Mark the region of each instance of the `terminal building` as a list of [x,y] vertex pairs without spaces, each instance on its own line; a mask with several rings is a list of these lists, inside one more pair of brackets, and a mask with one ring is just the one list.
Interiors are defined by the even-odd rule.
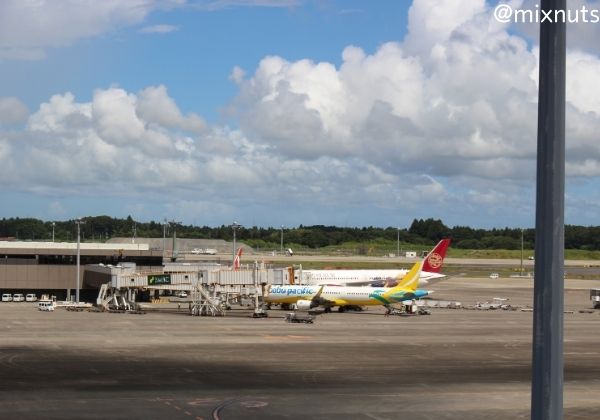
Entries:
[[[75,294],[77,275],[77,267],[76,263],[77,249],[77,243],[53,242],[32,242],[0,241],[0,293],[29,293],[54,295],[60,300],[68,299]],[[102,264],[106,266],[116,266],[126,263],[132,263],[141,270],[150,271],[162,270],[163,258],[162,250],[150,249],[149,244],[117,243],[80,243],[80,295],[82,300],[94,301],[98,293],[98,285],[88,279],[93,280],[87,272],[84,266],[92,264]]]
[[[162,248],[153,247],[148,243],[120,243],[80,243],[80,301],[102,303],[112,296],[125,298],[127,302],[146,301],[166,293],[170,295],[175,291],[200,291],[210,293],[212,297],[223,296],[228,300],[230,296],[245,296],[258,294],[260,285],[293,283],[294,273],[286,268],[274,269],[257,263],[244,266],[234,272],[230,266],[220,266],[220,259],[209,258],[209,262],[187,262],[170,258],[166,259]],[[57,300],[74,300],[77,286],[77,243],[0,241],[0,294],[30,294],[55,296]]]

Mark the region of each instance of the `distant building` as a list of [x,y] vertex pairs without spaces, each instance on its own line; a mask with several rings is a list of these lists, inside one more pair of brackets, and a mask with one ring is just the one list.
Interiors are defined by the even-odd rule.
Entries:
[[[59,299],[65,299],[75,294],[76,284],[76,266],[77,244],[61,242],[34,242],[0,241],[0,293],[35,293],[39,295],[43,293],[55,295]],[[80,294],[82,300],[95,300],[97,293],[97,284],[87,284],[86,279],[85,264],[93,264],[117,265],[123,262],[135,263],[140,268],[156,269],[162,267],[162,250],[150,250],[148,244],[115,244],[81,243],[80,250],[80,265],[81,277]]]

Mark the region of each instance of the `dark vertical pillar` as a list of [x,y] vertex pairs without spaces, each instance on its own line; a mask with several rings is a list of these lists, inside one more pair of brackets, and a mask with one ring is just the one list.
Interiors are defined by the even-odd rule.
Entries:
[[[546,19],[541,25],[540,36],[540,59],[538,125],[536,219],[533,345],[532,392],[531,419],[536,420],[555,420],[563,418],[563,326],[564,250],[564,191],[565,151],[565,82],[566,22]],[[542,0],[542,11],[551,10],[554,19],[556,10],[565,10],[567,0]]]

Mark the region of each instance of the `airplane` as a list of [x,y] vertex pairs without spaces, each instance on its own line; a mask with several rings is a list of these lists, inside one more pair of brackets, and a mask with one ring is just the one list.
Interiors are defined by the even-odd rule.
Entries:
[[[301,283],[309,285],[319,285],[323,284],[332,285],[363,286],[367,285],[382,286],[388,283],[389,279],[396,279],[405,275],[410,270],[404,269],[387,269],[371,270],[365,269],[343,270],[312,270],[302,270],[302,282],[298,281],[297,275],[294,276],[294,283]],[[452,239],[442,239],[427,255],[424,260],[419,282],[419,286],[427,285],[432,280],[440,279],[446,277],[445,275],[440,273],[446,253]]]
[[400,279],[397,286],[376,288],[366,287],[329,286],[325,285],[318,286],[282,285],[270,285],[265,291],[263,299],[266,304],[274,303],[288,306],[294,304],[298,310],[308,310],[322,305],[327,311],[336,306],[340,312],[350,307],[373,305],[382,305],[389,309],[392,304],[424,297],[432,293],[431,291],[417,289],[423,262],[417,262],[406,275]]
[[236,255],[234,258],[233,263],[232,270],[235,271],[239,270],[241,266],[241,258],[243,250],[243,248],[241,247],[239,248],[238,249]]

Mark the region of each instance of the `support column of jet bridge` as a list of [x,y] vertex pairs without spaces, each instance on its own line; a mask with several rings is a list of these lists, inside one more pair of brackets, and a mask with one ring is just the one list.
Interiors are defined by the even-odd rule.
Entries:
[[267,317],[268,313],[263,306],[263,299],[262,287],[269,281],[266,279],[264,279],[264,283],[261,283],[262,281],[260,274],[262,273],[257,262],[254,263],[254,268],[252,273],[254,289],[254,310],[253,317],[258,318]]
[[192,315],[208,315],[219,314],[230,308],[235,300],[242,306],[245,306],[244,302],[250,301],[254,309],[254,313],[259,316],[263,316],[262,302],[263,288],[270,284],[282,284],[288,281],[286,269],[267,269],[259,264],[254,264],[254,268],[235,270],[210,270],[200,271],[198,286],[192,295],[193,301]]
[[200,271],[198,281],[192,291],[192,304],[190,310],[190,314],[196,316],[224,316],[225,312],[220,300],[210,296],[210,292],[207,281],[209,277],[209,271]]
[[123,286],[119,279],[123,277],[138,276],[136,272],[136,267],[134,263],[125,263],[117,266],[98,264],[100,265],[86,265],[86,272],[91,273],[100,274],[110,281],[101,283],[96,301],[96,306],[106,311],[110,310],[127,311],[138,309],[135,300],[135,290]]
[[199,272],[195,267],[166,267],[162,270],[149,270],[145,268],[139,268],[133,265],[106,266],[102,265],[86,266],[86,270],[102,276],[103,282],[100,286],[96,304],[106,310],[138,310],[142,309],[141,301],[159,303],[164,301],[160,294],[166,294],[171,297],[176,292],[186,292],[190,293],[197,287]]

